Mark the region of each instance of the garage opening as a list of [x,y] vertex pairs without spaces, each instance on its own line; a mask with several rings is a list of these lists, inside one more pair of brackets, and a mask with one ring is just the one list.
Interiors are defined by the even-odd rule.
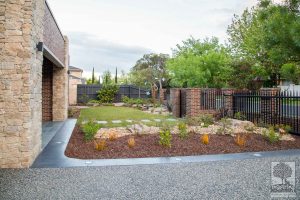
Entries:
[[53,119],[53,63],[45,57],[44,58],[43,62],[42,75],[42,118],[43,122],[52,121]]

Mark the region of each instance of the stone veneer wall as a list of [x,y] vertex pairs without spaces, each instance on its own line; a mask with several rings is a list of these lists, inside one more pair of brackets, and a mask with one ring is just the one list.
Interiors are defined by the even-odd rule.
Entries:
[[43,57],[42,52],[36,51],[36,45],[39,41],[43,41],[43,20],[45,3],[44,0],[0,0],[0,61],[1,65],[0,74],[0,167],[3,168],[13,167],[14,168],[29,167],[37,156],[41,149],[41,138],[42,108],[41,104],[42,98],[41,92],[42,84],[42,63]]
[[68,99],[68,95],[69,83],[68,76],[69,56],[69,41],[67,37],[65,36],[64,40],[65,40],[64,54],[64,58],[65,64],[64,62],[65,67],[63,68],[55,67],[54,65],[53,74],[53,121],[63,121],[67,119],[68,115],[68,103],[69,105]]

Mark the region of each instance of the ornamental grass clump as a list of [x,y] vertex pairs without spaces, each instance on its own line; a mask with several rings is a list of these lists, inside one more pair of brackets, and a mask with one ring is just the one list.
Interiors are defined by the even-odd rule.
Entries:
[[240,147],[244,147],[246,143],[246,136],[244,135],[238,134],[235,140],[235,143]]
[[131,148],[133,148],[134,147],[136,143],[135,144],[135,139],[132,137],[128,139],[127,144],[128,142],[128,147]]
[[103,151],[106,147],[106,140],[102,139],[100,140],[95,140],[94,142],[94,146],[97,151]]
[[117,140],[117,133],[114,131],[110,131],[108,135],[108,137],[110,141],[114,141]]
[[82,125],[82,130],[84,134],[84,139],[85,141],[89,141],[93,140],[95,135],[100,128],[101,127],[100,125],[95,123],[91,121],[87,122],[87,123]]
[[200,138],[202,144],[208,145],[209,143],[209,134],[203,134]]
[[184,139],[188,137],[188,133],[186,124],[182,122],[178,124],[179,136],[181,139]]

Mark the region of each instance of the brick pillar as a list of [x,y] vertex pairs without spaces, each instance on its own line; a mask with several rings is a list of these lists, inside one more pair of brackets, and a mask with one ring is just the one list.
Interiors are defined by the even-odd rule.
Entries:
[[170,90],[170,98],[172,113],[174,117],[180,117],[180,89],[176,88]]
[[193,117],[199,115],[201,113],[200,102],[201,89],[197,88],[189,88],[191,89],[186,89],[186,116],[189,117]]
[[43,56],[42,52],[37,51],[36,44],[43,41],[43,20],[45,8],[45,0],[0,0],[0,96],[0,168],[24,168],[30,166],[41,150],[42,104],[42,64]]
[[272,119],[276,119],[276,117],[278,114],[278,108],[276,104],[276,100],[275,98],[271,98],[279,94],[280,90],[280,88],[263,88],[261,89],[260,90],[260,95],[264,97],[261,98],[261,108],[260,106],[261,112],[261,116],[264,123],[271,124],[276,123],[276,120],[272,120]]
[[225,111],[227,111],[228,118],[229,117],[233,117],[233,110],[234,112],[233,107],[233,95],[235,91],[234,89],[229,88],[227,89],[222,89],[222,92],[224,96],[224,105],[225,103],[224,107]]
[[163,103],[165,99],[165,95],[166,89],[161,89],[159,94],[160,96],[160,103]]

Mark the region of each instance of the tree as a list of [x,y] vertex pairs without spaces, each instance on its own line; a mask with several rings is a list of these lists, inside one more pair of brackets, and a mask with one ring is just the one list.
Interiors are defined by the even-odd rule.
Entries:
[[185,41],[183,41],[183,45],[177,45],[177,48],[173,50],[173,58],[167,62],[167,68],[171,75],[171,85],[178,87],[216,87],[220,88],[228,85],[228,81],[232,72],[232,69],[230,65],[231,61],[231,57],[228,51],[224,46],[220,44],[217,38],[206,39],[202,41],[201,40],[197,40],[191,37]]
[[288,80],[290,80],[295,84],[299,84],[300,78],[300,66],[298,64],[294,63],[286,63],[288,64],[284,64],[281,68],[281,73],[282,77]]
[[118,74],[117,67],[116,67],[115,80],[115,84],[119,83],[118,82],[118,76],[117,78]]
[[104,87],[105,86],[114,84],[113,83],[113,81],[111,77],[111,72],[109,70],[105,70],[107,71],[104,71],[102,77]]
[[292,62],[299,63],[300,59],[300,34],[298,30],[300,29],[299,1],[293,0],[288,0],[283,4],[275,4],[268,0],[260,0],[259,4],[250,10],[246,9],[241,17],[235,15],[231,25],[229,26],[228,30],[230,46],[233,54],[238,58],[250,60],[263,67],[265,72],[267,72],[271,86],[276,86],[281,75],[281,68],[284,64]]
[[93,66],[92,77],[92,84],[94,84],[95,80],[94,68]]
[[285,184],[287,179],[288,178],[292,176],[292,168],[286,164],[281,162],[280,163],[274,166],[273,170],[273,174],[274,176],[279,178],[282,179],[282,184]]

